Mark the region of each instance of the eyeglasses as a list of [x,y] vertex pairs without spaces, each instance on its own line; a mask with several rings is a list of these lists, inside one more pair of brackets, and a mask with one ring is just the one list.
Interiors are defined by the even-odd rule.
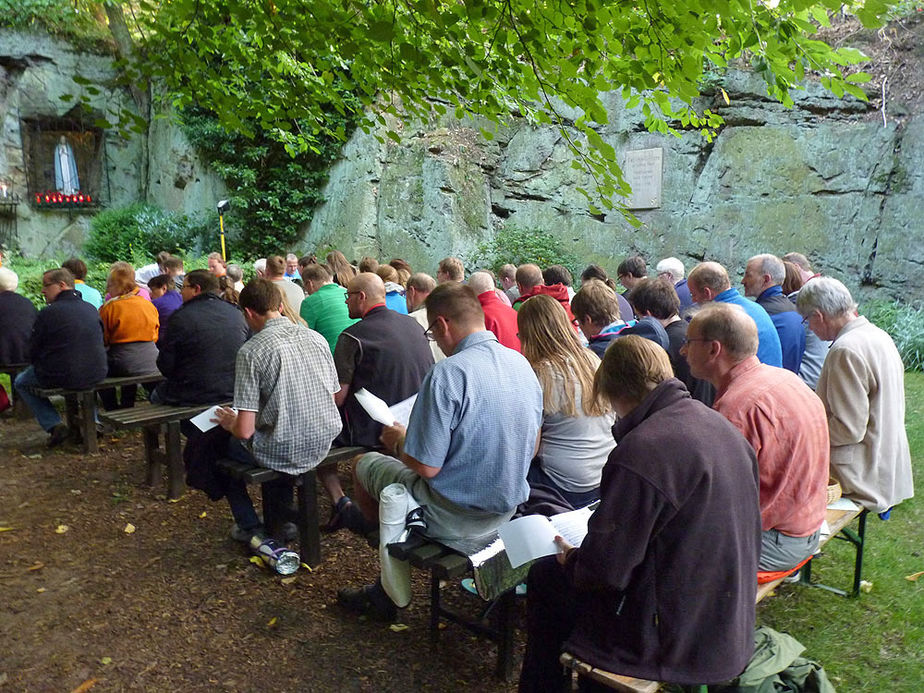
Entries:
[[688,338],[684,337],[681,346],[685,346],[689,344],[687,343],[701,341],[699,342],[714,341],[714,340],[703,338]]
[[429,341],[434,342],[436,341],[435,335],[433,333],[433,328],[437,323],[439,321],[435,321],[431,323],[425,331],[425,336]]
[[345,294],[345,303],[349,303],[349,297],[352,295],[356,295],[362,293],[361,291],[347,291]]

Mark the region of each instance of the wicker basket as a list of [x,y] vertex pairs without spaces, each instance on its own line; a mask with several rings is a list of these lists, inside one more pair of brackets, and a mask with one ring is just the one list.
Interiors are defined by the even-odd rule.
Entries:
[[829,480],[827,488],[827,504],[830,505],[839,499],[842,494],[842,490],[838,481],[829,477]]

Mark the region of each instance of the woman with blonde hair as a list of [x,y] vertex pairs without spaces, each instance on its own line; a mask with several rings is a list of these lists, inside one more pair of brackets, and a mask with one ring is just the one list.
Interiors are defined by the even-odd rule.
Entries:
[[356,275],[356,270],[347,260],[343,253],[338,250],[333,250],[326,255],[326,263],[333,277],[334,282],[346,288],[349,283]]
[[[117,263],[112,266],[107,282],[107,294],[112,297],[100,308],[100,318],[103,324],[104,342],[107,348],[108,377],[139,375],[158,372],[156,363],[158,354],[156,344],[159,334],[159,315],[157,309],[151,302],[140,295],[139,288],[135,281],[133,267],[127,263]],[[121,389],[121,405],[117,399],[115,389],[100,390],[99,395],[105,409],[128,408],[134,405],[137,386],[126,386]]]
[[593,381],[601,360],[591,351],[583,347],[561,304],[550,296],[538,295],[523,303],[517,318],[522,352],[535,372],[543,390],[543,420],[539,450],[527,477],[531,486],[542,485],[553,488],[574,507],[580,507],[598,499],[602,467],[615,444],[611,432],[615,417],[605,400],[594,395]]

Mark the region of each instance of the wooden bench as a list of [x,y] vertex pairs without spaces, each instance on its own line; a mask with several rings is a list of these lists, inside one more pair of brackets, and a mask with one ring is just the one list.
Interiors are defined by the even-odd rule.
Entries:
[[[408,561],[412,566],[430,572],[430,604],[429,633],[431,646],[435,647],[439,639],[439,625],[442,618],[465,628],[471,632],[488,638],[498,645],[495,675],[502,680],[511,680],[513,673],[513,652],[515,587],[516,582],[496,597],[488,601],[478,619],[473,619],[446,608],[441,602],[440,581],[455,580],[473,573],[473,565],[470,557],[416,533],[412,533],[407,542],[389,544],[387,548],[390,555],[396,559]],[[496,614],[497,626],[491,626],[487,620],[492,612]]]
[[[856,550],[853,589],[849,592],[821,584],[810,582],[812,558],[801,569],[799,583],[831,591],[844,596],[857,596],[859,593],[862,569],[866,522],[868,512],[864,509],[845,510],[828,508],[826,515],[826,521],[831,533],[822,536],[819,542],[819,549],[832,538],[839,538],[850,542]],[[561,664],[581,677],[585,677],[620,693],[653,693],[660,688],[661,683],[621,675],[597,668],[579,659],[569,652],[563,652],[560,658]],[[755,602],[758,603],[773,592],[784,580],[785,576],[773,581],[758,585]],[[859,530],[855,533],[847,527],[859,516]],[[689,689],[706,691],[706,686],[700,686]]]
[[35,394],[42,397],[63,396],[66,404],[66,421],[75,438],[79,436],[82,440],[85,452],[96,453],[99,449],[97,440],[94,416],[96,392],[107,388],[154,383],[165,379],[159,372],[149,374],[121,377],[106,378],[97,384],[84,389],[46,388],[32,388]]
[[[248,484],[260,484],[279,479],[290,479],[297,490],[297,507],[294,512],[278,518],[264,517],[265,523],[271,526],[288,521],[294,522],[298,528],[300,555],[301,561],[313,569],[321,563],[321,547],[317,497],[316,468],[297,475],[291,475],[263,467],[251,465],[226,458],[218,461],[218,466],[233,478],[241,480]],[[331,449],[325,458],[319,463],[318,467],[338,464],[368,450],[362,447],[340,447]]]
[[15,364],[0,365],[0,373],[8,375],[10,380],[10,386],[9,397],[13,406],[11,410],[14,417],[18,419],[26,419],[30,418],[30,411],[24,400],[20,397],[14,386],[14,382],[19,373],[28,368],[31,364],[25,363]]
[[[151,486],[158,484],[162,476],[162,467],[166,465],[168,478],[167,487],[167,496],[171,501],[180,498],[184,491],[185,487],[180,424],[204,411],[214,405],[204,404],[182,406],[159,404],[142,404],[131,408],[100,412],[99,416],[101,421],[117,429],[142,429],[145,448],[145,458],[147,466],[147,483]],[[161,433],[163,433],[163,447],[161,447]]]

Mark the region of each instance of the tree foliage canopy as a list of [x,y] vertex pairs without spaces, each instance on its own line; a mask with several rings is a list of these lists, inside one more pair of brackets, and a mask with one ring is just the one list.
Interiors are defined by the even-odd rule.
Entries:
[[[328,116],[375,104],[374,114],[384,125],[386,113],[424,118],[449,109],[499,122],[513,113],[562,127],[575,158],[596,177],[596,197],[609,207],[613,193],[625,188],[613,148],[598,131],[608,120],[601,93],[617,90],[629,105],[641,105],[649,129],[666,133],[694,127],[708,136],[722,119],[707,109],[698,110],[695,100],[704,71],[737,60],[747,61],[765,78],[770,96],[791,105],[790,91],[811,71],[835,93],[866,97],[858,85],[869,77],[844,70],[864,58],[856,49],[830,47],[811,35],[843,6],[840,0],[610,0],[373,0],[174,0],[133,2],[143,53],[135,68],[166,80],[178,106],[205,105],[216,111],[226,129],[250,134],[254,122],[293,152],[317,148],[325,134],[344,139],[343,119]],[[865,0],[852,7],[868,27],[882,22],[888,9],[888,0]]]

